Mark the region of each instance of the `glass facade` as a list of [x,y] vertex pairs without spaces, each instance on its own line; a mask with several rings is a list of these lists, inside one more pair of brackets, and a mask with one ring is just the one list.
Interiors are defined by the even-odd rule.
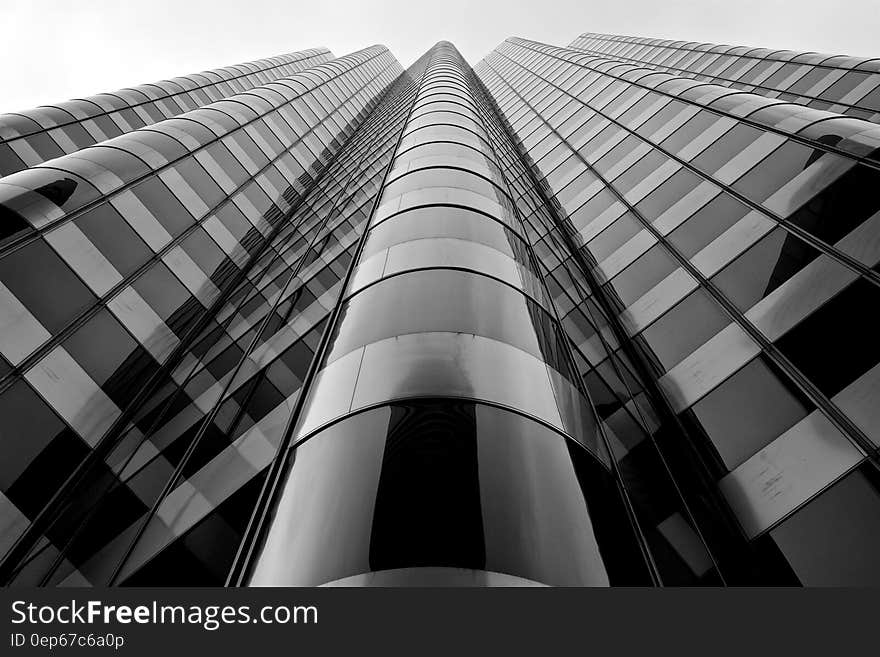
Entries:
[[809,107],[847,115],[880,123],[880,58],[868,58],[734,46],[643,38],[616,35],[584,33],[571,43],[570,47],[615,60],[633,63],[675,75],[721,85]]
[[[705,542],[714,576],[729,584],[877,584],[879,574],[868,556],[879,546],[871,518],[878,518],[877,459],[880,356],[868,312],[878,297],[880,205],[871,189],[878,176],[878,129],[874,124],[781,100],[682,77],[629,61],[512,37],[475,68],[543,187],[570,248],[561,257],[544,248],[566,332],[580,353],[581,372],[606,431],[619,446],[615,453],[625,474],[646,442],[652,443],[690,514],[681,516]],[[632,489],[653,494],[638,474]],[[663,532],[670,522],[663,519],[644,533]]]
[[880,546],[880,353],[869,310],[880,297],[880,149],[874,60],[584,34],[567,48],[511,37],[472,69],[450,42],[439,42],[405,70],[384,46],[375,46],[338,58],[316,49],[0,118],[0,557],[0,579],[7,585],[349,586],[880,585],[874,554]]
[[316,48],[202,72],[27,110],[0,115],[0,175],[4,176],[104,141],[139,128],[153,124],[301,71],[334,58],[333,54],[325,48]]

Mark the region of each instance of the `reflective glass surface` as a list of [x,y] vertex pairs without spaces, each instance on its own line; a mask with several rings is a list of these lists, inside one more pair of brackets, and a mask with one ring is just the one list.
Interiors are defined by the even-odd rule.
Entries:
[[[360,414],[328,428],[297,448],[276,515],[284,521],[274,524],[260,553],[250,584],[316,585],[370,571],[408,567],[440,566],[500,572],[547,584],[600,586],[616,582],[615,558],[609,559],[611,571],[603,562],[605,541],[614,541],[617,550],[632,549],[626,528],[612,520],[600,500],[593,498],[611,483],[586,454],[554,432],[510,412],[474,404],[424,401],[390,406]],[[620,572],[621,581],[638,581],[639,573]],[[327,545],[346,545],[345,551],[327,550]]]
[[[872,59],[587,33],[566,48],[511,36],[472,68],[449,41],[435,44],[406,71],[383,45],[340,56],[317,48],[0,116],[0,580],[2,584],[68,586],[272,584],[665,585],[836,585],[874,582],[876,460],[880,436],[880,353],[871,314],[880,290],[880,67]],[[263,486],[270,468],[285,475],[279,488]]]

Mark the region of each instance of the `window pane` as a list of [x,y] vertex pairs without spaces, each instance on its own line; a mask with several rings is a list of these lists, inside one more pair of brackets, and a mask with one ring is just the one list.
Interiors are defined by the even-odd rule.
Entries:
[[696,290],[644,330],[642,335],[662,366],[666,370],[679,363],[682,359],[728,324],[730,320],[713,299],[703,290]]
[[812,403],[780,373],[760,356],[744,367],[694,405],[691,409],[720,455],[726,467],[731,470],[750,457],[804,417],[814,408]]
[[777,341],[776,345],[821,391],[830,396],[834,395],[880,360],[880,342],[877,338],[876,322],[869,319],[868,313],[880,306],[880,288],[864,279],[859,279],[824,305]]
[[636,209],[640,211],[647,220],[652,222],[678,201],[690,192],[701,182],[701,178],[690,171],[685,169],[680,169],[636,205]]
[[880,194],[876,193],[880,186],[880,171],[860,164],[851,168],[824,189],[790,217],[789,220],[829,244],[835,243],[880,210]]
[[109,203],[103,203],[76,219],[75,223],[89,239],[93,243],[124,277],[133,272],[147,261],[154,254]]
[[721,193],[668,235],[668,239],[677,249],[683,255],[688,258],[693,256],[732,226],[747,214],[748,208],[731,196],[725,193]]
[[627,213],[614,222],[594,239],[590,241],[587,247],[598,263],[615,251],[644,228],[631,214]]
[[880,569],[876,558],[880,545],[880,498],[875,475],[867,467],[849,475],[818,497],[770,532],[772,537],[803,584],[807,586],[880,586]]
[[159,178],[149,178],[131,189],[138,198],[151,212],[154,216],[173,237],[180,235],[185,229],[194,223],[193,219],[189,212]]
[[95,302],[96,298],[74,273],[42,239],[38,239],[0,259],[0,280],[37,319],[44,326],[52,333],[56,333],[66,326],[72,319]]
[[777,228],[711,279],[740,310],[747,310],[782,284],[815,259],[820,254],[816,249],[781,228]]
[[707,148],[691,162],[707,173],[714,173],[723,165],[744,149],[764,133],[756,128],[743,124],[738,124],[731,129]]
[[682,148],[704,132],[708,127],[719,119],[719,115],[703,110],[690,119],[682,126],[661,142],[661,146],[671,153],[676,153]]
[[4,418],[0,426],[0,441],[4,448],[4,455],[0,462],[0,486],[10,500],[26,513],[34,514],[39,510],[88,450],[85,444],[67,427],[41,398],[23,380],[19,380],[0,395],[0,417]]
[[616,294],[624,308],[631,304],[669,274],[676,268],[676,262],[662,244],[657,244],[626,268],[606,285],[606,290],[610,286],[612,294]]
[[734,183],[733,188],[740,192],[749,199],[760,202],[765,200],[789,181],[815,161],[823,153],[793,141],[788,141],[778,148]]
[[174,167],[205,203],[212,208],[222,201],[226,195],[216,182],[208,176],[203,167],[193,158],[189,158],[177,163]]
[[89,375],[111,398],[120,408],[124,408],[140,389],[151,374],[155,363],[142,347],[126,332],[108,310],[102,309],[79,328],[64,342],[65,349],[70,353]]

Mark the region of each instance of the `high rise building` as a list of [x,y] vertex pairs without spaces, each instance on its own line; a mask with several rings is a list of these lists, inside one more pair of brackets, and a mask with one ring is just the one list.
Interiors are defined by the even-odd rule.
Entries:
[[584,34],[567,48],[511,37],[472,69],[450,42],[438,42],[406,71],[382,45],[337,58],[321,48],[245,65],[246,80],[214,88],[208,74],[45,108],[0,117],[0,214],[0,576],[6,585],[119,585],[868,585],[880,583],[874,555],[880,544],[880,349],[869,311],[880,299],[880,176],[877,60]]

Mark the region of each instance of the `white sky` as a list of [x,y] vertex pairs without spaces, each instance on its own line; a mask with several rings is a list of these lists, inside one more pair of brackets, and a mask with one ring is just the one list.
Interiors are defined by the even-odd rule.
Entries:
[[508,36],[521,36],[562,46],[586,31],[880,57],[880,0],[421,0],[0,0],[0,112],[17,110],[307,48],[326,45],[338,56],[375,43],[387,45],[405,67],[441,38],[452,41],[473,65]]

